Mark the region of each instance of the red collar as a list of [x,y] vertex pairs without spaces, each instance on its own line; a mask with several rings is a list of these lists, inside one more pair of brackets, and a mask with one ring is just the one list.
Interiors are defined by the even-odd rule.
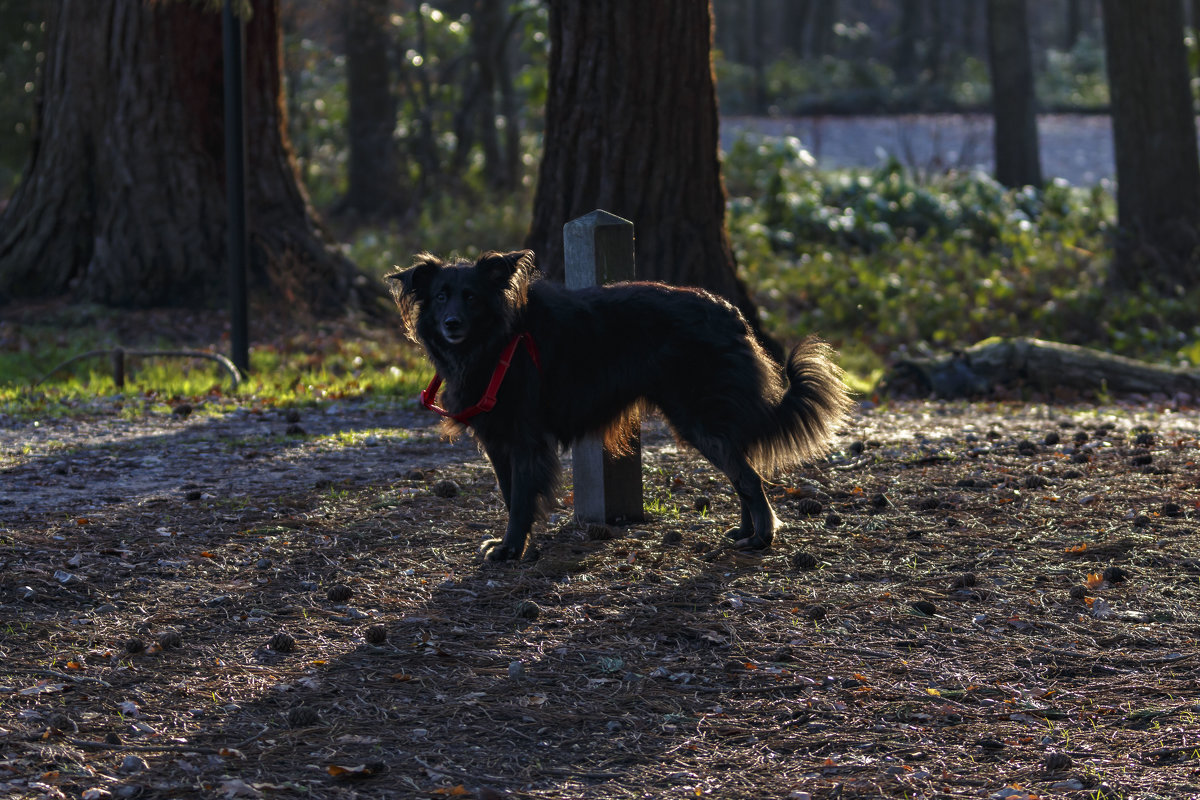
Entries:
[[516,335],[503,350],[489,383],[481,399],[474,405],[458,413],[449,412],[437,405],[435,401],[442,382],[441,376],[435,373],[428,386],[420,394],[420,401],[423,406],[443,416],[464,424],[477,415],[491,410],[497,402],[497,394],[509,367],[518,345],[524,343],[532,361],[539,371],[541,370],[539,354],[531,334],[524,332]]

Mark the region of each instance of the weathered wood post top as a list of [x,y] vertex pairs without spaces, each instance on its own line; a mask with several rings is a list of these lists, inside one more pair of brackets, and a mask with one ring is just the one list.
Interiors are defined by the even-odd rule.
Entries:
[[[641,470],[640,438],[636,430],[631,441],[629,455],[615,456],[605,450],[599,437],[589,437],[576,443],[573,449],[574,508],[576,518],[581,521],[606,523],[642,520],[644,515]],[[635,279],[634,246],[634,228],[632,222],[602,210],[597,210],[564,224],[565,283],[569,289],[579,289]]]

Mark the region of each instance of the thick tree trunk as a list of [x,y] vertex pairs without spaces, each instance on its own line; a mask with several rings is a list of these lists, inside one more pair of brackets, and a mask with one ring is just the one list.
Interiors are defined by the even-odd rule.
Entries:
[[349,157],[347,193],[338,210],[351,211],[363,218],[387,216],[403,210],[397,162],[397,148],[393,136],[396,123],[396,105],[392,90],[390,63],[388,51],[388,0],[347,0],[345,11]]
[[996,179],[1005,186],[1016,187],[1028,185],[1039,186],[1043,183],[1040,164],[1032,60],[1028,34],[1026,0],[987,0],[988,48],[992,85]]
[[[51,5],[36,141],[26,175],[0,220],[0,298],[33,298],[69,294],[75,299],[124,306],[191,304],[214,301],[226,292],[223,113],[220,16],[188,3],[148,3],[141,0],[65,1]],[[323,313],[343,309],[366,283],[353,265],[328,246],[303,192],[286,138],[280,81],[281,55],[277,0],[256,0],[246,29],[247,183],[252,271],[257,288],[269,287],[273,296]]]
[[1113,121],[1119,234],[1112,278],[1119,284],[1130,286],[1146,282],[1168,292],[1200,283],[1200,230],[1200,169],[1183,31],[1182,4],[1176,0],[1153,0],[1151,14],[1145,6],[1120,0],[1104,0],[1102,6]]
[[632,220],[635,226],[638,277],[707,288],[734,303],[758,330],[757,310],[738,276],[725,222],[725,196],[718,155],[718,117],[710,59],[711,27],[708,0],[643,3],[630,0],[554,1],[550,7],[551,50],[544,153],[539,174],[532,227],[525,244],[537,253],[541,269],[555,279],[563,278],[563,224],[598,208]]

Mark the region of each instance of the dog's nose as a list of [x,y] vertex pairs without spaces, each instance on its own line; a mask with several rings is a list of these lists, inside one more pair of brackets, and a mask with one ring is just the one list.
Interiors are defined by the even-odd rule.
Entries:
[[458,331],[463,327],[463,323],[461,319],[455,316],[447,316],[443,321],[444,328],[448,331]]

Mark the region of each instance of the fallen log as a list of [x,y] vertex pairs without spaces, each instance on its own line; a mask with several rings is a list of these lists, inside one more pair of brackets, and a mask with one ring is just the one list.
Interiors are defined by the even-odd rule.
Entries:
[[976,397],[993,394],[996,390],[1025,387],[1052,393],[1175,395],[1182,393],[1200,397],[1200,370],[1163,366],[1084,347],[1024,337],[988,339],[970,347],[947,355],[905,359],[896,363],[880,384],[880,393],[948,398]]

